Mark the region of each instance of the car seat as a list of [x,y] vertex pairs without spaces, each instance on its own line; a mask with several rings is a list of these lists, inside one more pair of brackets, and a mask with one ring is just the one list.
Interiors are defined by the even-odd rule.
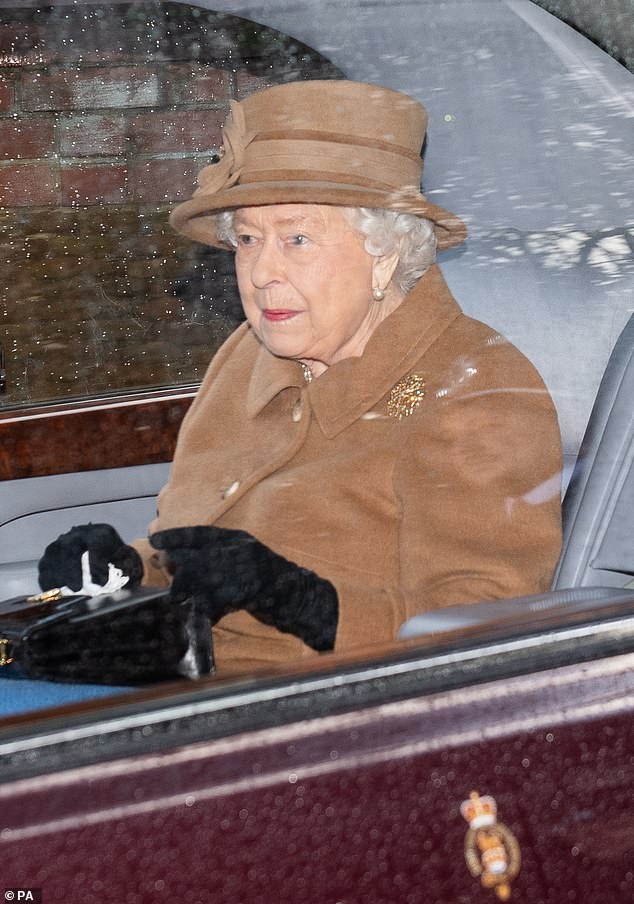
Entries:
[[592,586],[625,586],[634,577],[634,482],[632,478],[634,447],[634,316],[632,315],[616,343],[600,385],[563,505],[563,520],[564,530],[562,552],[553,580],[553,589]]

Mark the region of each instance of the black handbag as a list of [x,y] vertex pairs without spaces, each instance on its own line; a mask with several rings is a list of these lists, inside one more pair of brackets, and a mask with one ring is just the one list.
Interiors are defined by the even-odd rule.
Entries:
[[62,596],[59,590],[46,591],[31,597],[17,597],[0,602],[0,674],[56,681],[122,685],[137,685],[175,679],[181,677],[196,678],[214,671],[210,620],[199,611],[193,599],[176,604],[162,588],[137,588],[94,597],[84,595]]

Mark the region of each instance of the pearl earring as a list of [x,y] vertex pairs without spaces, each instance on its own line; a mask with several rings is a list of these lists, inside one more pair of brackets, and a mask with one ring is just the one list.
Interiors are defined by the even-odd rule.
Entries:
[[373,299],[377,302],[381,302],[385,297],[385,291],[378,286],[373,289],[372,294]]

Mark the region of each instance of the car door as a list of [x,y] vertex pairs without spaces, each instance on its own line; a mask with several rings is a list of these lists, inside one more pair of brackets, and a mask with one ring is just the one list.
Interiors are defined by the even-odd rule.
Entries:
[[[211,2],[163,5],[180,28],[189,9],[192,40],[155,25],[158,4],[89,4],[91,12],[63,3],[33,9],[16,47],[3,48],[0,103],[8,156],[2,161],[5,271],[2,335],[7,383],[0,412],[0,575],[5,596],[35,588],[37,560],[45,544],[74,523],[91,519],[115,523],[127,540],[144,532],[169,465],[178,429],[206,363],[236,316],[227,260],[175,243],[166,225],[170,205],[193,186],[194,173],[219,143],[218,121],[230,98],[266,83],[272,70],[259,22],[292,40],[274,44],[291,67],[375,81],[410,92],[429,105],[432,154],[425,175],[426,191],[470,221],[470,243],[440,263],[464,309],[506,332],[539,365],[558,407],[568,460],[573,465],[603,368],[632,307],[631,218],[626,202],[632,191],[630,74],[580,36],[528,2],[309,2]],[[516,600],[518,615],[495,616],[490,624],[289,666],[273,673],[128,690],[105,688],[102,699],[71,703],[73,689],[41,683],[0,721],[0,852],[5,900],[69,901],[74,904],[181,902],[410,902],[563,901],[632,901],[633,619],[631,593],[616,600],[596,595],[592,607],[547,613]],[[214,53],[211,63],[200,56],[201,23],[209,21]],[[250,18],[242,40],[232,44],[234,24],[213,10]],[[28,683],[5,679],[2,688],[13,704]],[[472,808],[483,817],[496,832],[478,839]],[[153,40],[135,40],[149,23]],[[104,60],[112,35],[117,57]]]
[[55,404],[0,412],[0,434],[2,438],[0,497],[0,579],[5,597],[38,592],[37,563],[46,545],[75,524],[90,522],[104,522],[118,525],[121,533],[128,541],[145,534],[156,507],[156,495],[166,479],[179,425],[193,395],[193,390],[181,389],[106,400],[78,402],[72,406]]
[[73,904],[111,900],[151,904],[161,900],[237,902],[342,902],[360,904],[397,901],[478,904],[509,900],[540,904],[563,899],[592,904],[604,896],[616,904],[631,902],[634,885],[631,862],[634,827],[631,806],[634,693],[634,595],[594,612],[539,613],[514,621],[402,643],[399,648],[367,650],[231,681],[206,680],[120,694],[105,701],[79,704],[3,720],[0,729],[0,850],[4,888]]

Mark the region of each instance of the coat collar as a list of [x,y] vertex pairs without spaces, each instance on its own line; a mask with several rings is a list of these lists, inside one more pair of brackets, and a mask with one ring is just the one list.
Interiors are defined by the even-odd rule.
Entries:
[[300,364],[294,360],[276,357],[265,348],[250,329],[250,338],[258,347],[247,390],[246,401],[246,411],[249,418],[254,418],[281,392],[291,387],[300,388],[306,384]]
[[277,358],[260,345],[250,379],[246,401],[247,415],[253,419],[281,392],[288,388],[306,388],[313,412],[325,436],[334,437],[379,402],[394,385],[411,370],[438,337],[462,312],[449,290],[438,265],[429,268],[395,311],[379,325],[367,344],[362,357],[346,359],[334,365],[310,385],[306,385],[300,365],[293,360]]

